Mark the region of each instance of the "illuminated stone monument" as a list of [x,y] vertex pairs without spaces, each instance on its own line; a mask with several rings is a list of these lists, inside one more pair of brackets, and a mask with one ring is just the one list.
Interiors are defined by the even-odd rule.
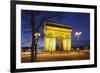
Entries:
[[[71,50],[71,37],[72,27],[70,26],[65,25],[51,22],[45,22],[44,27],[44,51],[64,51]],[[58,45],[60,47],[55,47]]]

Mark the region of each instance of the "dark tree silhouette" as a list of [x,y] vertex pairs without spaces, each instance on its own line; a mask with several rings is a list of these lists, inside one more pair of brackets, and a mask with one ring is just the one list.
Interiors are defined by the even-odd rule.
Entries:
[[36,57],[36,50],[37,52],[36,48],[38,47],[36,47],[38,42],[36,41],[38,40],[36,40],[34,35],[36,31],[35,26],[36,23],[35,18],[38,14],[39,16],[39,12],[31,11],[31,20],[32,32],[32,38],[31,51],[31,61],[34,62]]
[[35,39],[35,36],[34,38],[35,28],[34,29],[35,22],[34,18],[35,20],[35,14],[34,16],[35,12],[34,14],[32,10],[31,15],[31,20],[32,32],[32,38],[31,51],[31,61],[34,62],[34,58],[35,54],[34,53],[35,49],[34,51],[35,45],[34,46],[35,42],[34,43]]
[[[39,32],[39,29],[42,29],[43,31],[44,26],[43,28],[44,24],[44,22],[46,22],[50,19],[55,18],[61,20],[63,17],[64,16],[60,14],[62,13],[55,12],[51,12],[45,11],[47,12],[43,11],[31,11],[33,10],[27,11],[25,10],[27,15],[27,12],[29,15],[30,13],[29,18],[30,16],[29,21],[31,25],[31,27],[32,31],[31,29],[32,33],[32,37],[31,50],[31,62],[34,62],[36,58],[37,50],[37,46],[39,37],[38,39],[34,39],[37,38],[33,35],[37,32]],[[36,21],[37,20],[36,17],[39,17],[40,20]],[[37,23],[38,22],[40,23]]]

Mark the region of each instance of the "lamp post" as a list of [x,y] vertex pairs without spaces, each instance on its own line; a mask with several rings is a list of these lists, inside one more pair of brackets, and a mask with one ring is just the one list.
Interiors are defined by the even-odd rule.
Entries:
[[37,32],[34,34],[35,38],[35,59],[36,57],[37,51],[37,47],[39,36],[40,38],[40,33]]
[[[77,32],[76,31],[75,36],[77,36],[79,42],[80,35],[83,33],[81,32]],[[79,48],[76,49],[79,51]]]

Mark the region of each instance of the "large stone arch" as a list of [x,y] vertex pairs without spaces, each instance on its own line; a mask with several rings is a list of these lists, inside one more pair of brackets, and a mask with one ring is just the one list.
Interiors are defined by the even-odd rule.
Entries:
[[71,26],[67,26],[62,24],[59,24],[51,22],[46,22],[44,25],[44,51],[56,51],[57,50],[56,45],[56,39],[57,37],[60,41],[62,43],[58,45],[61,45],[62,50],[67,51],[67,50],[71,50],[71,37],[72,27]]

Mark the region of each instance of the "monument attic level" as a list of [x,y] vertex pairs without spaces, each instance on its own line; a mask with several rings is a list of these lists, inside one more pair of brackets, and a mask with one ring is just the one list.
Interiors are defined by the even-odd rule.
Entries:
[[[64,51],[71,50],[71,36],[72,28],[73,27],[62,24],[60,24],[52,22],[45,22],[44,27],[44,51],[62,51],[60,50]],[[58,41],[57,40],[59,40],[59,44]],[[59,46],[58,48],[56,47]]]

